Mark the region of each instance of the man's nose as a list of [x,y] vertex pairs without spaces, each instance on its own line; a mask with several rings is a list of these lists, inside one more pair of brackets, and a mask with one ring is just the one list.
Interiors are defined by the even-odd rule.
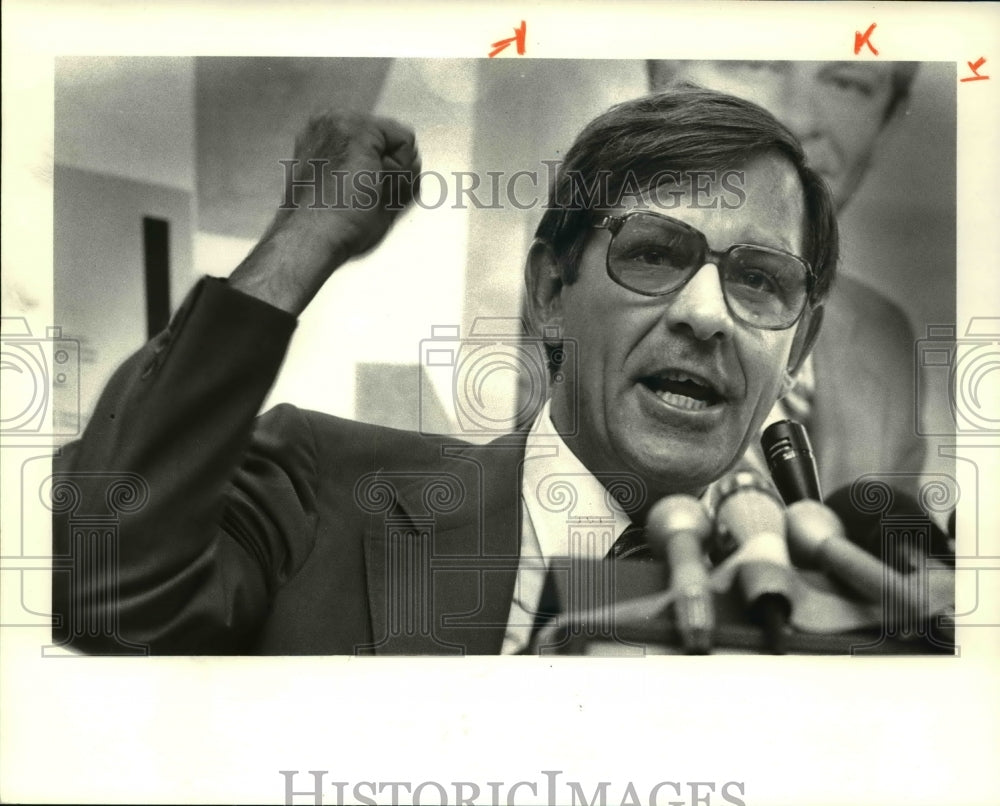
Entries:
[[685,285],[671,297],[664,316],[669,329],[687,329],[699,340],[709,340],[714,338],[727,339],[732,336],[734,324],[725,301],[721,281],[720,271],[714,263],[705,263]]

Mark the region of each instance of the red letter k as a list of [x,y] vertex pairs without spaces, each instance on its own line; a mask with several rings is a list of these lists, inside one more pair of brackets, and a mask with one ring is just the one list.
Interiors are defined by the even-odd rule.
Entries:
[[862,46],[863,45],[867,45],[872,53],[877,56],[878,55],[878,51],[872,44],[869,39],[876,26],[876,23],[872,23],[863,35],[857,31],[855,33],[854,55],[858,55]]

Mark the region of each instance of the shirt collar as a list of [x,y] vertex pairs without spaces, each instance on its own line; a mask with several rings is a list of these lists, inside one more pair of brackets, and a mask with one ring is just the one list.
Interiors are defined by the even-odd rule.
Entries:
[[632,522],[615,499],[569,448],[551,422],[550,405],[547,401],[536,418],[527,438],[522,487],[524,505],[537,537],[542,557],[547,561],[556,556],[604,557],[616,539]]

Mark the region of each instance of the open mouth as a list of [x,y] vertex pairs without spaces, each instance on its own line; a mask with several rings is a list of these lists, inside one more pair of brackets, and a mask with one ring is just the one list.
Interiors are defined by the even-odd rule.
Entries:
[[674,370],[668,370],[656,375],[644,377],[639,380],[663,401],[678,408],[695,411],[705,409],[723,402],[723,396],[709,383],[703,379],[685,372]]

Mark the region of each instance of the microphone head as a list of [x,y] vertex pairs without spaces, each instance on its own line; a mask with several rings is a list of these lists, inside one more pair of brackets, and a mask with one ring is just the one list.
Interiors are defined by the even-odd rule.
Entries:
[[719,530],[733,537],[741,545],[754,535],[763,533],[779,535],[784,539],[785,525],[784,507],[769,483],[754,471],[744,470],[732,474],[723,479],[719,487],[719,497],[716,512],[716,519]]
[[706,509],[700,500],[690,495],[676,494],[662,499],[653,506],[648,515],[646,526],[646,536],[648,544],[655,555],[661,559],[667,556],[669,545],[677,535],[684,534],[692,536],[700,547],[706,542],[712,533],[712,524]]
[[761,435],[761,444],[768,468],[784,501],[789,504],[807,498],[821,500],[820,489],[814,454],[807,431],[801,423],[793,420],[782,420],[769,425]]
[[761,436],[761,444],[769,466],[776,460],[780,460],[782,456],[791,452],[796,453],[804,451],[812,455],[811,443],[805,428],[801,423],[790,419],[785,419],[773,423],[764,430]]
[[815,500],[802,500],[789,506],[786,513],[788,546],[792,559],[797,565],[813,565],[819,548],[830,537],[845,537],[844,527],[837,515],[827,506]]
[[648,515],[646,530],[658,536],[679,531],[693,532],[699,535],[700,540],[711,531],[711,523],[706,509],[700,500],[691,495],[675,494],[662,499],[653,506]]

